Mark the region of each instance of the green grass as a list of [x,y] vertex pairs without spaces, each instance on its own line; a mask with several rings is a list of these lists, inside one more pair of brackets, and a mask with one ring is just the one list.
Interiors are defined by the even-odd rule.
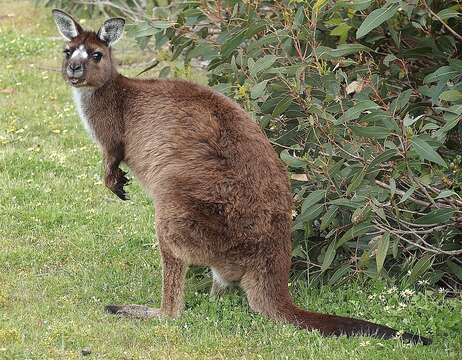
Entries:
[[[132,201],[121,202],[101,185],[100,153],[85,134],[71,101],[70,92],[57,71],[61,56],[62,41],[58,39],[47,9],[32,9],[27,1],[3,1],[0,10],[0,350],[0,359],[80,359],[82,348],[90,347],[93,359],[353,359],[460,359],[462,338],[462,298],[447,299],[441,293],[423,288],[414,293],[375,282],[357,282],[337,288],[309,289],[300,281],[291,285],[297,304],[309,309],[346,315],[352,315],[432,337],[435,343],[429,347],[405,345],[398,341],[383,341],[366,338],[326,338],[285,325],[277,324],[251,313],[241,293],[234,292],[219,300],[211,300],[207,295],[210,278],[192,274],[186,294],[186,311],[180,319],[172,321],[136,321],[114,318],[103,311],[104,305],[111,303],[141,303],[159,305],[161,275],[154,231],[152,204],[136,182],[128,187]],[[149,59],[149,53],[124,58],[127,62],[137,58]],[[123,68],[123,73],[134,74],[141,68]],[[119,47],[131,47],[126,39]]]

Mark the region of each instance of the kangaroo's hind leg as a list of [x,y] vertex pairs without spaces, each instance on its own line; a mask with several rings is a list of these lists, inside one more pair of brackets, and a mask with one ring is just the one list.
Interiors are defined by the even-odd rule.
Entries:
[[174,318],[180,315],[184,307],[184,290],[186,278],[187,264],[182,260],[176,257],[167,249],[161,245],[161,249],[163,272],[162,302],[160,310],[163,316]]
[[167,317],[172,318],[179,316],[184,307],[184,293],[185,277],[187,270],[187,266],[184,261],[174,256],[165,244],[165,239],[162,238],[162,231],[158,227],[157,232],[160,247],[162,260],[163,282],[161,308],[152,308],[142,305],[131,304],[129,305],[110,305],[106,306],[106,310],[111,313],[122,316],[144,319]]

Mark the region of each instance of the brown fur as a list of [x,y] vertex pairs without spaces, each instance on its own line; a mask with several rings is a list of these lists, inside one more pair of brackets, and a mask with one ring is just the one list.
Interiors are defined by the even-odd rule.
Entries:
[[[73,48],[83,44],[86,49],[98,49],[105,55],[97,65],[90,59],[86,65],[85,83],[93,88],[93,93],[86,101],[87,116],[104,157],[106,186],[123,198],[124,173],[118,167],[123,160],[154,199],[156,230],[162,256],[163,276],[162,308],[154,309],[135,305],[109,306],[108,310],[115,313],[140,317],[178,316],[182,312],[185,275],[188,265],[201,265],[211,267],[215,273],[213,292],[220,293],[227,284],[238,283],[246,293],[251,309],[274,319],[289,322],[306,329],[318,329],[323,335],[360,334],[389,338],[398,335],[394,329],[359,320],[309,312],[296,308],[288,293],[288,276],[291,264],[291,223],[292,199],[287,172],[264,134],[239,105],[209,88],[180,80],[140,80],[127,78],[118,73],[114,66],[110,49],[91,32],[83,32],[68,44]],[[429,339],[406,333],[402,336],[407,341],[429,343]],[[67,79],[66,70],[69,60],[63,62],[63,75]]]

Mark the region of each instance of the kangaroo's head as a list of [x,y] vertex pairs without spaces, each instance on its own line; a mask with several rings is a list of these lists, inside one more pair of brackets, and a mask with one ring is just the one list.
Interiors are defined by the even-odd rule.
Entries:
[[67,41],[64,51],[64,58],[62,68],[63,77],[74,87],[100,87],[110,80],[115,70],[111,54],[111,46],[122,37],[125,20],[121,18],[113,18],[106,20],[97,32],[83,30],[83,29],[71,16],[60,10],[54,9],[52,12],[54,19],[60,33]]

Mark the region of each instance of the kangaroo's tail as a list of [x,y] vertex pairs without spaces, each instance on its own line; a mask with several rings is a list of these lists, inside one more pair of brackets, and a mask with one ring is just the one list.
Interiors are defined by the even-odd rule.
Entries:
[[322,335],[332,335],[336,336],[343,335],[352,336],[357,335],[370,336],[385,339],[391,339],[399,336],[403,341],[416,344],[419,343],[426,345],[431,344],[431,339],[405,332],[399,335],[398,331],[386,326],[375,324],[367,321],[351,318],[325,314],[310,312],[301,309],[292,304],[288,304],[283,312],[275,311],[276,318],[282,315],[282,319],[305,329],[318,329]]
[[403,341],[416,344],[418,343],[428,345],[432,343],[431,339],[408,333],[401,333],[389,327],[372,323],[367,321],[351,318],[306,311],[299,308],[293,304],[288,292],[287,279],[278,278],[277,274],[273,273],[274,276],[268,276],[268,273],[259,271],[252,274],[247,273],[242,280],[241,284],[247,295],[250,305],[253,310],[273,319],[286,322],[291,323],[301,328],[311,330],[318,330],[323,336],[338,336],[342,335],[351,336],[368,336],[385,339],[391,339],[400,337]]

